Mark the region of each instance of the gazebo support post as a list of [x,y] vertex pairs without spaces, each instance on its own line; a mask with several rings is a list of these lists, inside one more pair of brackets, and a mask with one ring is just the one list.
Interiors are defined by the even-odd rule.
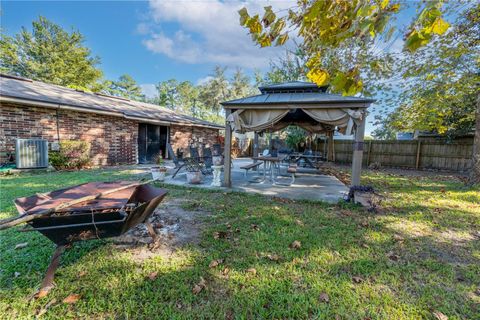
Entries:
[[[258,132],[255,131],[254,134],[253,151],[253,157],[258,157],[259,151],[259,139]],[[255,163],[259,160],[254,160],[254,164]],[[257,170],[256,166],[253,170]]]
[[366,116],[364,115],[360,123],[356,126],[355,135],[355,140],[353,146],[352,170],[351,186],[360,185],[360,180],[362,165],[363,152],[364,140],[365,126]]
[[[231,152],[232,134],[232,130],[230,125],[226,120],[225,124],[225,135],[224,158],[224,186],[230,188],[232,184],[231,183]],[[231,112],[231,110],[229,109],[225,109],[225,115],[226,119],[227,119]]]
[[327,131],[326,136],[327,134],[327,161],[334,162],[335,162],[334,151],[334,140],[333,138],[334,132],[332,129],[331,131]]

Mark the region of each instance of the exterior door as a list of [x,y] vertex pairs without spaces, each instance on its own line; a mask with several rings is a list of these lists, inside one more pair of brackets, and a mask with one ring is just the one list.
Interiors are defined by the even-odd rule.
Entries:
[[168,127],[164,126],[160,126],[151,124],[140,123],[138,133],[138,143],[139,163],[153,163],[159,155],[165,157],[166,153],[165,154],[167,140],[168,136]]

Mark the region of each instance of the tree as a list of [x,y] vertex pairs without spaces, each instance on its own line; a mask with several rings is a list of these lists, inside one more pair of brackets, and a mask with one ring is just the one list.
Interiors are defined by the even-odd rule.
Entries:
[[97,81],[102,77],[102,71],[96,67],[100,62],[99,57],[93,57],[90,50],[83,45],[84,37],[77,31],[67,32],[58,25],[40,16],[38,20],[32,22],[32,33],[23,27],[21,32],[12,37],[2,33],[0,41],[0,68],[3,72],[36,80],[68,87],[96,91],[100,89]]
[[[347,95],[353,95],[363,90],[365,74],[381,72],[384,64],[380,63],[389,57],[381,55],[375,59],[376,42],[382,39],[388,41],[396,30],[389,21],[403,8],[408,7],[397,2],[392,3],[388,0],[355,0],[349,1],[327,0],[298,0],[296,7],[288,10],[288,16],[277,16],[271,6],[266,6],[262,17],[258,14],[251,16],[245,7],[239,11],[241,25],[248,29],[254,42],[262,47],[285,44],[290,34],[295,32],[303,40],[301,47],[307,59],[307,78],[320,85],[330,84],[332,90]],[[418,15],[413,21],[406,35],[405,48],[413,52],[447,30],[449,25],[442,17],[443,1],[430,1],[423,3],[418,2],[421,7]]]
[[[390,101],[390,107],[398,107],[382,121],[383,126],[381,130],[411,131],[422,130],[439,133],[451,138],[480,130],[480,123],[478,119],[478,85],[480,81],[480,62],[479,58],[480,46],[480,38],[473,35],[480,35],[480,4],[466,7],[458,16],[451,30],[442,37],[435,40],[412,53],[404,55],[396,59],[395,72],[404,81],[399,81],[397,85],[399,92],[396,98]],[[473,160],[472,180],[479,181],[480,171],[478,164],[480,145],[480,139],[476,137]]]
[[305,56],[302,51],[301,48],[297,48],[294,52],[287,50],[284,56],[270,62],[270,70],[266,74],[264,78],[264,82],[269,83],[278,83],[296,81],[306,81],[306,76],[305,76],[308,71],[305,65]]
[[120,76],[117,81],[112,81],[108,80],[104,83],[105,87],[104,92],[111,95],[116,96],[127,98],[133,100],[141,101],[145,100],[145,97],[137,83],[130,75],[126,74]]
[[229,100],[231,96],[230,88],[230,84],[225,74],[227,68],[225,67],[216,66],[210,80],[201,86],[200,91],[200,98],[207,107],[219,117],[222,110],[221,102]]

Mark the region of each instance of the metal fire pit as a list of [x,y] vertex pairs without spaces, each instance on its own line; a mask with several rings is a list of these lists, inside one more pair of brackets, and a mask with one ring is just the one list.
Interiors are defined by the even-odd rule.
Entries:
[[[55,243],[57,247],[40,289],[37,296],[45,296],[53,286],[53,281],[55,270],[58,266],[60,256],[66,247],[77,241],[105,238],[119,236],[140,223],[145,223],[152,237],[156,237],[152,227],[146,222],[155,209],[167,194],[166,190],[154,187],[147,184],[139,184],[132,186],[132,181],[121,181],[119,182],[102,182],[88,183],[43,194],[38,194],[34,196],[16,199],[15,204],[20,215],[33,214],[57,207],[63,203],[68,203],[73,200],[94,195],[102,195],[92,200],[77,203],[57,211],[49,215],[40,216],[28,222],[28,226],[20,231],[38,231]],[[117,189],[122,189],[118,191],[108,192]],[[102,196],[103,193],[109,193]]]

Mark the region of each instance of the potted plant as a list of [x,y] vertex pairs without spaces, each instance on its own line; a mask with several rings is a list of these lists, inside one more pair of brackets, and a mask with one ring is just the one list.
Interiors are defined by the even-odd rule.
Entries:
[[202,174],[200,170],[195,168],[191,168],[186,172],[187,182],[190,184],[200,184],[202,181]]
[[152,179],[155,180],[160,181],[164,181],[167,170],[167,169],[164,165],[164,160],[161,154],[161,152],[156,158],[155,162],[157,165],[151,167]]

